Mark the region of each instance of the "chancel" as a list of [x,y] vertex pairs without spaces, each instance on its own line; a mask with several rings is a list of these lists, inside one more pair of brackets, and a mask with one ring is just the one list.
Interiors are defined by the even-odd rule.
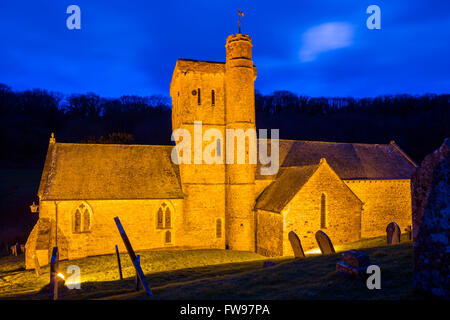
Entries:
[[[135,250],[212,248],[251,251],[268,256],[281,256],[294,255],[287,235],[293,230],[298,236],[305,251],[316,247],[315,232],[323,229],[336,245],[364,238],[384,235],[387,223],[395,221],[402,230],[411,224],[411,202],[410,177],[417,165],[394,142],[383,144],[338,143],[330,142],[279,140],[279,171],[272,175],[261,175],[260,164],[214,163],[175,164],[171,159],[172,146],[64,143],[51,136],[38,193],[39,218],[26,243],[26,268],[34,268],[36,256],[41,266],[47,264],[53,246],[58,245],[61,260],[115,253],[115,244],[123,245],[112,218],[119,216]],[[219,130],[224,138],[227,129],[255,129],[255,101],[254,82],[257,76],[257,69],[252,60],[252,40],[249,35],[239,32],[226,38],[226,62],[216,62],[182,59],[176,62],[170,86],[172,102],[172,128],[182,128],[194,135],[194,122],[202,121],[202,133],[211,128]]]

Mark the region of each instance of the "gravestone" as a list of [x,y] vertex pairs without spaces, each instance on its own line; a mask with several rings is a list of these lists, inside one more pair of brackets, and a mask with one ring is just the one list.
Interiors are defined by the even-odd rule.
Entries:
[[406,228],[405,227],[405,231],[407,234],[408,240],[412,240],[412,230],[411,225],[407,225],[409,226]]
[[412,203],[414,254],[414,266],[413,279],[415,288],[437,297],[444,299],[450,299],[450,278],[449,273],[450,257],[449,253],[450,249],[449,242],[450,226],[449,222],[450,218],[450,139],[447,137],[439,149],[425,157],[420,166],[413,175],[411,179],[412,185]]
[[323,231],[320,230],[316,232],[315,237],[320,249],[323,255],[324,254],[331,254],[335,253],[335,250],[331,241],[329,238]]
[[361,251],[357,250],[350,250],[342,253],[341,256],[341,261],[337,262],[336,267],[336,272],[344,275],[364,277],[365,276],[367,267],[370,265],[370,259],[368,255]]
[[290,242],[294,253],[294,257],[297,258],[304,258],[305,256],[303,249],[301,245],[301,242],[299,238],[295,232],[294,231],[290,231],[288,235],[288,238]]
[[387,235],[387,243],[388,245],[401,243],[400,242],[400,237],[401,233],[400,228],[395,222],[391,222],[387,227],[386,229]]

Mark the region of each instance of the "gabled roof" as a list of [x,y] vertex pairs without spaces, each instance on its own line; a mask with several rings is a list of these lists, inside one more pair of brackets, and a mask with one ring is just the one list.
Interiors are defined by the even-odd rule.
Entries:
[[318,169],[319,165],[313,165],[297,167],[283,168],[280,171],[276,180],[269,185],[258,198],[255,205],[255,209],[261,209],[274,212],[280,212]]
[[111,199],[160,199],[183,198],[178,167],[171,160],[171,146],[126,145],[108,144],[50,143],[38,194],[41,200],[68,200]]
[[[394,142],[387,144],[340,143],[332,142],[304,141],[296,140],[279,140],[279,147],[280,167],[306,166],[319,163],[320,159],[324,158],[338,175],[342,179],[409,179],[417,166]],[[274,179],[276,176],[264,176],[260,175],[260,168],[256,168],[257,179]]]
[[184,59],[177,60],[174,72],[176,71],[181,72],[185,72],[192,71],[210,73],[225,73],[225,62],[205,61],[202,60]]

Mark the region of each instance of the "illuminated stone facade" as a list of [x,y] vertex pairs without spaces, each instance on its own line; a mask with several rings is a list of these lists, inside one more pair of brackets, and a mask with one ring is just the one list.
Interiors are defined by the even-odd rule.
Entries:
[[[58,143],[51,138],[39,189],[39,220],[30,235],[26,245],[26,267],[33,268],[36,255],[41,265],[47,265],[52,246],[59,245],[61,259],[72,259],[89,256],[113,253],[116,243],[121,251],[125,250],[114,222],[113,217],[119,216],[135,250],[162,249],[213,248],[252,251],[265,255],[293,255],[287,236],[292,229],[298,234],[306,251],[317,246],[313,236],[318,229],[324,230],[335,244],[357,240],[363,237],[383,235],[387,224],[394,220],[403,228],[411,224],[411,210],[410,177],[415,167],[414,162],[394,143],[379,145],[280,140],[280,171],[272,176],[261,176],[258,164],[249,164],[246,143],[246,164],[207,163],[175,164],[171,157],[173,146],[116,145]],[[248,35],[236,34],[226,38],[226,63],[179,59],[176,64],[170,88],[173,129],[186,129],[195,137],[194,123],[202,121],[201,136],[207,129],[216,129],[224,138],[226,129],[255,129],[254,83],[257,71],[252,60],[252,41]],[[226,145],[226,141],[219,141],[217,152]],[[201,151],[211,142],[201,141]]]

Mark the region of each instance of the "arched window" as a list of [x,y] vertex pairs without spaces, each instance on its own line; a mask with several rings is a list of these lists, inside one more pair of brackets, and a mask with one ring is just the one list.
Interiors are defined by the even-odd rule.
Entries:
[[171,243],[171,233],[170,231],[166,231],[165,234],[165,243]]
[[157,224],[156,228],[159,229],[170,229],[172,226],[172,214],[171,209],[167,204],[163,202],[157,212]]
[[74,232],[78,233],[81,232],[81,212],[77,209],[74,216]]
[[157,214],[157,228],[159,229],[163,229],[164,226],[163,225],[164,218],[163,217],[164,214],[163,213],[162,208],[159,208]]
[[90,213],[86,208],[83,214],[83,231],[86,232],[90,230]]
[[79,206],[75,211],[73,218],[73,233],[89,232],[91,229],[91,218],[92,212],[90,208],[87,204],[83,203],[79,205]]
[[171,228],[171,213],[169,207],[167,207],[165,213],[165,228]]
[[321,196],[320,214],[321,228],[323,229],[327,227],[327,219],[326,200],[326,196],[323,192]]
[[216,238],[221,238],[222,236],[222,223],[221,219],[217,219],[216,222]]

